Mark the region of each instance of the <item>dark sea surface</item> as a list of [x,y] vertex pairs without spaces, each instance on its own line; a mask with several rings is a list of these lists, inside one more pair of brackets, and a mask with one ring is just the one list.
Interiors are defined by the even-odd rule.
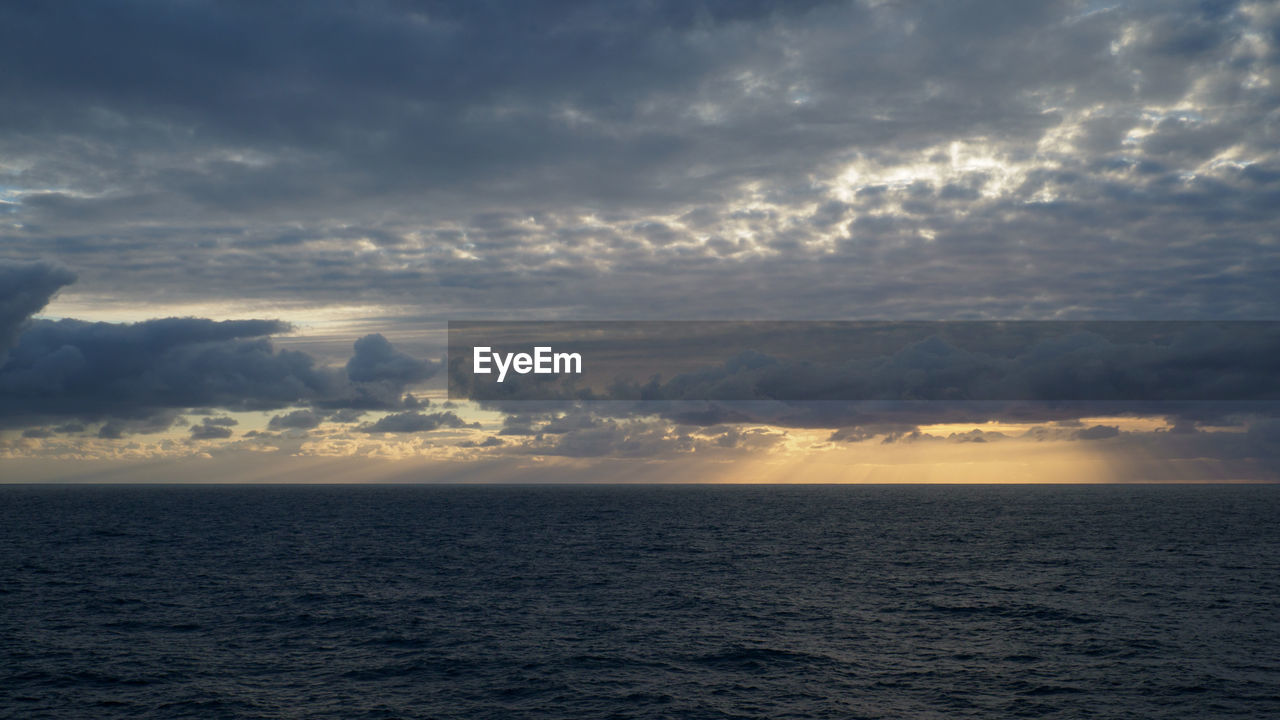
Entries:
[[1280,718],[1280,486],[822,486],[504,487],[338,486],[284,487],[0,486],[0,718],[40,718]]

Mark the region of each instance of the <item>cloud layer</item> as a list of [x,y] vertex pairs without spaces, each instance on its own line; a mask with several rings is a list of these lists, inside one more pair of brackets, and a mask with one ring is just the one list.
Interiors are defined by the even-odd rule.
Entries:
[[[1126,445],[1175,456],[1267,457],[1276,434],[1269,413],[1203,406],[1122,411],[1171,418],[1160,438],[1085,416],[1107,408],[1071,406],[854,406],[836,403],[684,403],[688,389],[667,384],[656,406],[435,408],[409,394],[439,368],[403,350],[402,338],[449,319],[1280,319],[1280,10],[1273,3],[1226,0],[821,2],[659,1],[612,7],[572,0],[501,6],[441,0],[322,1],[285,9],[269,3],[136,1],[94,4],[14,2],[0,7],[0,427],[35,447],[80,437],[80,448],[123,449],[131,436],[188,422],[179,449],[279,440],[281,453],[427,453],[423,438],[448,438],[450,452],[552,457],[699,455],[783,446],[776,434],[820,429],[830,445],[925,442],[929,423],[998,420],[1045,424],[1030,434],[1100,447]],[[333,364],[278,339],[287,322],[237,319],[240,307],[287,308],[301,327],[355,307],[362,327],[332,341],[353,351]],[[749,370],[791,384],[807,378],[786,363]],[[221,420],[223,411],[263,416],[255,430]],[[955,442],[1006,442],[986,431]],[[706,380],[744,382],[742,368]],[[168,319],[102,323],[87,320],[119,317]]]
[[599,317],[940,318],[963,317],[1276,318],[1280,141],[1280,11],[1260,2],[866,2],[647,3],[607,11],[590,3],[556,2],[500,10],[465,2],[315,3],[288,13],[266,4],[120,2],[92,10],[45,3],[16,3],[0,11],[0,103],[0,220],[6,223],[0,255],[26,260],[51,254],[82,275],[76,293],[118,301],[205,302],[235,297],[395,307],[405,324],[460,316]]
[[[210,407],[234,411],[269,410],[303,403],[327,409],[396,409],[419,404],[404,391],[410,384],[430,378],[441,365],[417,360],[395,350],[385,338],[375,334],[358,339],[345,372],[321,366],[305,352],[275,349],[268,336],[291,330],[287,324],[272,320],[215,321],[201,318],[167,318],[134,323],[92,323],[75,320],[29,320],[59,285],[70,280],[65,272],[41,264],[0,266],[0,275],[11,281],[0,287],[0,307],[16,309],[24,314],[6,322],[17,336],[0,368],[0,427],[23,427],[45,423],[104,422],[104,437],[121,435],[125,428],[154,431],[168,427],[182,409]],[[230,437],[225,424],[206,420],[194,430],[194,438]],[[301,417],[295,412],[282,421],[297,427]]]

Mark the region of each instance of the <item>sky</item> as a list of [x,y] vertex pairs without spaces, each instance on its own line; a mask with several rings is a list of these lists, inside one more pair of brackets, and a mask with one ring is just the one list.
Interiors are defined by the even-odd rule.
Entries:
[[[924,482],[1275,481],[1280,475],[1280,422],[1272,404],[1014,409],[1003,407],[833,408],[821,403],[773,409],[449,402],[442,375],[448,320],[1280,320],[1280,7],[1271,2],[764,2],[375,2],[192,2],[4,3],[0,10],[0,478],[7,481]],[[1254,371],[1275,378],[1277,347],[1259,346]]]

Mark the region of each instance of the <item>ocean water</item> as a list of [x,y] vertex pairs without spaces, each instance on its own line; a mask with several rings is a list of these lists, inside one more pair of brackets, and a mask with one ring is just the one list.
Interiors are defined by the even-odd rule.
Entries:
[[654,486],[464,487],[382,486],[276,487],[0,486],[0,718],[44,718],[1273,718],[1280,717],[1280,486],[1002,487]]

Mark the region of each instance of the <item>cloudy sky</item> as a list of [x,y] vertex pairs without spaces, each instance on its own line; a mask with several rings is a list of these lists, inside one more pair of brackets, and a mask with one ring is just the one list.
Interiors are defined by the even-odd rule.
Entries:
[[440,369],[449,319],[1280,320],[1280,7],[1271,2],[762,2],[514,3],[385,1],[293,4],[206,2],[5,3],[0,9],[0,464],[4,479],[219,480],[538,480],[879,481],[1276,479],[1280,424],[1267,406],[1049,410],[789,407],[785,410],[449,404]]

